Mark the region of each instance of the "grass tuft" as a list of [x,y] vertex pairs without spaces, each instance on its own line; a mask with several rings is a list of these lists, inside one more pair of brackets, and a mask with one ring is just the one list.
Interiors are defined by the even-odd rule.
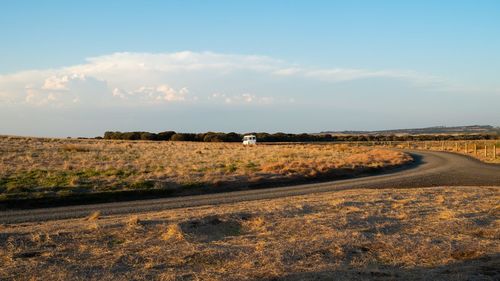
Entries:
[[88,221],[95,221],[99,219],[101,215],[101,212],[99,211],[95,211],[91,213],[87,218]]
[[181,229],[178,224],[169,224],[167,227],[165,232],[161,235],[161,239],[165,241],[177,241],[185,239]]

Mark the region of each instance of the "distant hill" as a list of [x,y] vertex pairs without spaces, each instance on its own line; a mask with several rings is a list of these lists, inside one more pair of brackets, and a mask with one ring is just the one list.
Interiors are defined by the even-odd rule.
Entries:
[[327,131],[321,132],[321,134],[344,135],[409,135],[432,134],[489,134],[500,133],[500,127],[495,127],[488,125],[472,125],[470,126],[457,126],[453,127],[439,126],[423,128],[403,129],[386,130],[372,131]]

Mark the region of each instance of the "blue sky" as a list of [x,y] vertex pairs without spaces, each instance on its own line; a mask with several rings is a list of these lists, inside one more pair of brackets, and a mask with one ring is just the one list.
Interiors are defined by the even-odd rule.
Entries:
[[42,135],[57,136],[99,135],[106,130],[248,131],[314,132],[323,130],[403,128],[438,125],[483,124],[500,125],[500,16],[500,1],[472,1],[2,1],[0,9],[0,134]]

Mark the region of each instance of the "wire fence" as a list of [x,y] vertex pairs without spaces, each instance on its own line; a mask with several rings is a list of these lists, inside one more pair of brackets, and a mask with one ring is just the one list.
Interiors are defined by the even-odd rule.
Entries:
[[443,151],[453,152],[471,156],[487,162],[500,163],[500,140],[466,140],[462,141],[392,141],[370,142],[358,142],[353,145],[363,145],[393,148],[410,149],[424,150]]
[[486,162],[496,163],[500,163],[500,140],[461,140],[457,141],[453,140],[447,141],[370,141],[348,142],[287,142],[261,143],[268,145],[281,145],[314,144],[333,145],[356,146],[366,146],[390,148],[411,149],[422,150],[445,151],[458,153],[474,157]]

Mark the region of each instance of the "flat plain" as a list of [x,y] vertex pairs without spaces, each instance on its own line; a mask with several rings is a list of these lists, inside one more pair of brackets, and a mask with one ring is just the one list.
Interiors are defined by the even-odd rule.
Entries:
[[188,190],[193,187],[244,186],[276,182],[290,182],[324,177],[332,179],[353,175],[367,171],[398,166],[409,162],[413,159],[405,153],[378,148],[356,147],[345,145],[270,145],[244,146],[240,143],[211,143],[89,140],[9,137],[0,137],[0,199],[15,198],[32,198],[64,196],[96,192],[154,189]]
[[[378,189],[374,186],[268,199],[177,208],[168,210],[105,215],[97,209],[84,218],[0,224],[0,280],[294,280],[498,280],[500,276],[500,186],[450,186]],[[56,196],[61,192],[93,192],[148,188],[187,188],[195,183],[209,184],[216,188],[231,183],[236,185],[277,180],[311,180],[326,175],[331,178],[402,165],[413,160],[408,154],[396,150],[345,144],[291,144],[246,146],[228,143],[208,143],[86,140],[1,137],[0,175],[2,195]],[[491,167],[485,164],[476,164],[472,169]],[[454,160],[478,163],[463,157]],[[434,155],[435,159],[445,161],[445,157]]]

